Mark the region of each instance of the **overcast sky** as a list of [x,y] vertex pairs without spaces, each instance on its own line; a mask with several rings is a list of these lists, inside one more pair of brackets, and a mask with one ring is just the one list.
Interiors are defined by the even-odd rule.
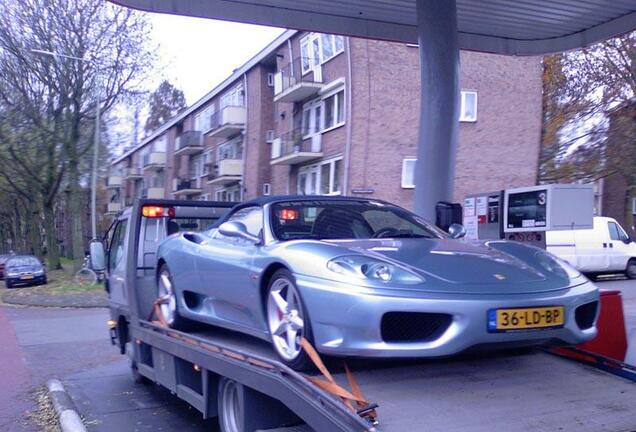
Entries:
[[228,76],[237,68],[262,49],[277,36],[282,33],[283,29],[204,19],[160,14],[150,14],[153,25],[154,40],[159,44],[159,54],[160,62],[166,65],[162,75],[184,91],[188,104],[192,104]]

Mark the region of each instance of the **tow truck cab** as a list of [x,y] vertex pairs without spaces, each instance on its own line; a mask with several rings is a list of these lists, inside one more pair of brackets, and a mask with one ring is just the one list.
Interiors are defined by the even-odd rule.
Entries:
[[[133,214],[133,208],[128,208],[119,215],[107,234],[105,265],[106,269],[105,288],[108,293],[111,321],[117,324],[111,327],[111,342],[118,347],[123,355],[126,351],[126,345],[129,341],[128,325],[130,321],[130,295],[131,291],[127,285],[127,280],[134,280],[138,303],[141,317],[145,319],[151,312],[151,307],[156,295],[155,277],[156,273],[156,254],[159,244],[167,237],[178,232],[189,231],[202,231],[210,228],[233,207],[236,203],[193,201],[147,201],[140,205],[140,214]],[[129,242],[138,242],[137,257],[129,257]],[[128,262],[132,259],[135,263],[136,276],[128,279]],[[137,232],[132,232],[131,217],[139,217],[139,228]]]

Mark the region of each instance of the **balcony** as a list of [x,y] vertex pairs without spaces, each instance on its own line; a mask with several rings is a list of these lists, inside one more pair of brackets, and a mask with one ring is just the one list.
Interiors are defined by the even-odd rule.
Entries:
[[107,205],[107,210],[106,214],[109,215],[113,215],[118,214],[121,210],[121,204],[118,202],[109,202]]
[[203,136],[200,131],[187,131],[182,134],[176,139],[175,156],[180,155],[188,155],[200,153],[203,149]]
[[112,175],[107,178],[106,187],[109,189],[114,189],[121,188],[122,186],[122,176],[118,175]]
[[300,128],[281,135],[272,142],[271,165],[293,165],[302,163],[314,159],[319,158],[323,156],[321,145],[321,135],[319,134],[304,139]]
[[210,122],[210,128],[206,133],[207,136],[218,138],[228,138],[242,132],[245,126],[246,120],[246,108],[243,106],[228,106],[212,115]]
[[243,169],[243,163],[242,159],[228,159],[221,159],[215,166],[210,167],[207,173],[208,177],[207,183],[212,185],[223,186],[232,183],[238,182],[242,179]]
[[165,197],[165,189],[162,187],[151,187],[149,188],[145,188],[142,193],[142,198],[151,199],[164,199]]
[[143,175],[140,169],[136,167],[131,167],[126,169],[124,174],[126,180],[135,180],[143,178]]
[[199,194],[202,192],[200,179],[173,179],[173,195],[176,196],[188,195]]
[[157,170],[164,169],[166,164],[166,152],[152,152],[151,153],[145,154],[143,158],[143,170]]
[[323,86],[321,73],[319,67],[302,74],[302,60],[310,61],[310,59],[297,58],[279,71],[274,78],[274,102],[286,102],[290,103],[302,101],[318,94]]

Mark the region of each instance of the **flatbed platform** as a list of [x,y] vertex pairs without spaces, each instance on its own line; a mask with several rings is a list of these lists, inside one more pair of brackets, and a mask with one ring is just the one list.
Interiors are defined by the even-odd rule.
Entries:
[[[632,382],[579,363],[555,356],[538,349],[520,349],[483,353],[473,353],[453,358],[413,361],[346,360],[368,400],[378,404],[379,431],[459,431],[526,430],[629,431],[636,430],[636,385]],[[245,335],[212,327],[187,334],[223,347],[277,363],[275,356],[268,343]],[[341,367],[342,359],[328,359],[327,364],[337,381],[346,387],[346,378]]]

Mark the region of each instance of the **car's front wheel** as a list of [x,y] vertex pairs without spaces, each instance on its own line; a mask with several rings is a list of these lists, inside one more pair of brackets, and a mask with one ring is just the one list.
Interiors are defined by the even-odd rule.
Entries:
[[13,287],[13,285],[9,279],[6,279],[5,281],[5,285],[7,289],[9,289]]
[[267,308],[267,321],[272,341],[273,348],[284,364],[296,370],[307,370],[311,365],[311,361],[301,345],[301,341],[304,337],[308,342],[313,343],[311,328],[308,313],[303,303],[292,273],[286,269],[281,269],[274,274],[269,283],[266,310]]
[[636,258],[632,258],[628,261],[626,269],[626,276],[630,279],[636,279]]
[[170,327],[176,329],[184,328],[186,323],[183,318],[179,315],[176,292],[170,272],[167,265],[163,264],[160,268],[157,277],[157,298],[161,300],[158,311],[161,315],[162,320]]

